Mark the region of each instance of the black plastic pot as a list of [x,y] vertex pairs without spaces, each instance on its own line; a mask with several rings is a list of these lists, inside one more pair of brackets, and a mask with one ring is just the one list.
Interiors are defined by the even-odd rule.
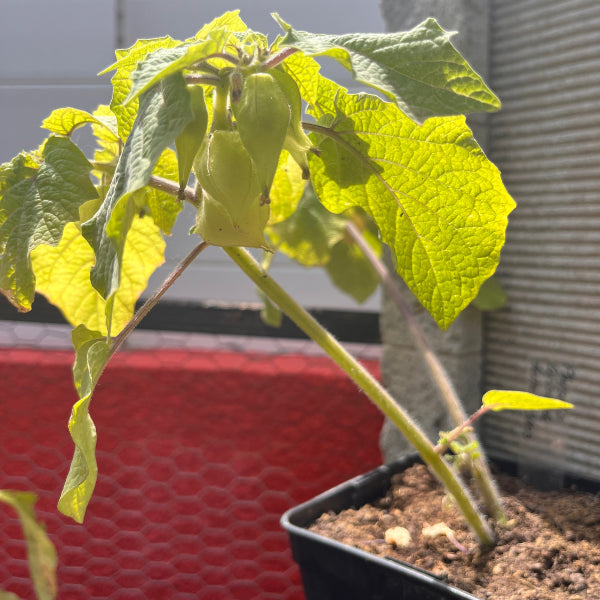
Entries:
[[428,572],[403,562],[379,557],[311,532],[306,528],[322,514],[329,511],[339,512],[348,508],[357,508],[383,496],[390,487],[392,475],[399,473],[418,461],[417,456],[410,456],[391,465],[382,466],[366,474],[352,479],[286,512],[281,519],[282,525],[289,533],[293,556],[300,567],[307,600],[481,600],[475,596],[453,587],[438,579]]

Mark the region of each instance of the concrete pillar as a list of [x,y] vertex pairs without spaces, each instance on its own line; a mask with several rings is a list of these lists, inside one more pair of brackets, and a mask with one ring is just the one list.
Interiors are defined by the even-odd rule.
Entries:
[[[383,347],[382,368],[383,382],[397,400],[420,424],[432,440],[436,441],[439,431],[450,428],[439,392],[431,381],[425,365],[415,348],[402,318],[388,294],[384,293],[381,320],[381,327]],[[489,12],[487,0],[421,0],[417,2],[382,0],[381,7],[388,31],[407,31],[429,17],[434,17],[445,30],[458,32],[451,41],[485,79],[487,73],[488,21]],[[405,297],[417,315],[430,343],[440,357],[465,405],[467,412],[472,412],[480,402],[481,361],[482,341],[481,313],[472,307],[467,308],[446,332],[442,332],[427,313],[398,278],[400,284],[405,292]],[[411,447],[391,423],[386,421],[382,429],[380,444],[384,460],[388,462],[410,451]],[[479,144],[485,149],[486,116],[475,115],[468,118]]]

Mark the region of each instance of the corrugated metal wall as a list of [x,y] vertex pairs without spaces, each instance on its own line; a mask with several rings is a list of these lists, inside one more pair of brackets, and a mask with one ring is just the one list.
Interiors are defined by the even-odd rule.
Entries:
[[490,32],[491,85],[503,101],[503,110],[490,119],[489,157],[501,168],[505,183],[519,205],[510,222],[510,227],[498,274],[509,296],[509,306],[486,320],[484,381],[486,388],[514,388],[560,397],[577,404],[574,411],[530,415],[504,413],[488,417],[483,428],[491,453],[515,456],[525,453],[530,462],[543,463],[600,479],[600,1],[588,0],[492,0]]

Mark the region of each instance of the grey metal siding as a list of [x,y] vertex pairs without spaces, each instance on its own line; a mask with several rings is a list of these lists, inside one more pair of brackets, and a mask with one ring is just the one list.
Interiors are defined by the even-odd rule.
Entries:
[[490,119],[489,155],[502,171],[505,184],[519,205],[511,219],[498,275],[509,296],[508,308],[488,316],[485,327],[484,383],[486,388],[515,388],[562,397],[576,405],[575,411],[544,414],[499,413],[486,419],[483,434],[491,453],[519,457],[600,479],[600,3],[596,0],[493,0],[491,12],[490,82],[504,103],[502,111]]

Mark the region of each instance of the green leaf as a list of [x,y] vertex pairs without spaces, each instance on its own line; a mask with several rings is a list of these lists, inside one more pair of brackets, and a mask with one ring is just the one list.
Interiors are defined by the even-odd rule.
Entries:
[[244,32],[247,30],[247,26],[239,16],[239,10],[235,10],[233,11],[229,11],[218,17],[209,23],[204,25],[197,33],[194,37],[194,39],[198,40],[207,38],[211,32],[220,29],[225,29],[231,32]]
[[281,152],[277,170],[270,191],[271,208],[269,222],[271,224],[278,223],[288,218],[295,210],[304,192],[306,186],[306,182],[302,177],[302,170],[286,150]]
[[[92,286],[90,280],[90,272],[95,260],[93,251],[75,224],[68,224],[65,228],[62,240],[57,247],[38,247],[31,254],[33,268],[36,278],[36,291],[44,295],[49,301],[60,309],[66,320],[74,326],[83,325],[104,335],[108,333],[106,318],[106,302]],[[151,218],[135,216],[125,244],[120,286],[115,295],[112,317],[111,332],[113,336],[120,332],[133,315],[136,302],[147,286],[150,276],[164,261],[165,244],[162,236]]]
[[363,303],[372,295],[379,285],[379,277],[358,246],[351,239],[343,239],[331,248],[331,257],[325,268],[332,281],[339,289],[353,297],[356,302]]
[[410,31],[393,33],[329,35],[296,31],[275,14],[274,16],[286,33],[280,45],[294,47],[311,56],[329,56],[351,71],[356,80],[381,91],[396,103],[405,114],[418,123],[430,117],[465,114],[473,112],[491,112],[500,109],[500,102],[450,42],[451,35],[440,27],[434,19],[428,19]]
[[287,219],[270,227],[268,231],[271,242],[276,245],[278,250],[305,266],[325,266],[331,258],[331,248],[344,238],[344,229],[347,219],[342,216],[334,214],[326,210],[318,200],[312,188],[308,187],[300,201],[294,213]]
[[155,166],[166,147],[173,144],[174,140],[193,116],[189,104],[189,96],[183,76],[179,72],[163,80],[141,96],[138,117],[126,142],[104,201],[94,217],[82,224],[82,233],[94,249],[96,256],[96,263],[91,273],[92,284],[108,302],[107,306],[108,322],[113,305],[112,297],[119,288],[123,253],[126,238],[136,210],[132,194],[146,185],[149,181]]
[[[144,187],[139,193],[143,195],[142,202],[148,209],[155,223],[165,235],[170,235],[179,213],[183,210],[183,203],[174,196],[158,189],[149,187]],[[175,152],[168,147],[161,155],[153,171],[153,175],[159,176],[172,181],[178,181],[178,164]]]
[[0,600],[20,600],[20,598],[15,594],[11,592],[0,590]]
[[282,62],[282,67],[295,81],[298,87],[302,97],[309,105],[316,105],[319,95],[319,76],[320,64],[314,59],[301,53],[294,53]]
[[568,409],[573,408],[573,404],[561,400],[539,396],[530,393],[518,391],[496,390],[491,390],[484,394],[482,401],[483,406],[489,406],[493,411],[510,410],[547,410]]
[[212,54],[223,51],[232,34],[225,29],[217,29],[210,32],[207,38],[193,41],[173,48],[161,48],[149,54],[137,66],[131,77],[132,81],[132,86],[128,96],[124,101],[125,105],[163,79],[188,67]]
[[68,426],[75,445],[74,456],[58,504],[59,511],[77,522],[82,523],[96,483],[98,470],[95,456],[96,438],[95,426],[89,414],[89,404],[96,384],[111,355],[111,351],[106,339],[100,332],[88,330],[85,326],[79,326],[71,333],[76,355],[73,371],[74,382],[80,399],[74,404]]
[[[46,532],[45,526],[36,519],[34,508],[38,496],[30,492],[0,490],[0,501],[12,507],[18,514],[26,541],[29,569],[36,595],[39,600],[53,600],[57,595],[57,554],[55,548]],[[17,596],[4,592],[0,592],[0,599],[4,596],[7,600]]]
[[476,143],[463,117],[431,118],[419,127],[394,105],[367,94],[351,95],[339,88],[336,97],[334,114],[325,114],[319,121],[333,123],[321,131],[327,135],[313,137],[321,152],[319,157],[309,154],[312,181],[318,196],[328,210],[339,214],[351,206],[360,206],[373,218],[381,233],[382,240],[389,245],[395,255],[397,270],[409,287],[442,328],[447,328],[476,295],[481,284],[495,272],[504,241],[507,217],[514,207],[514,202],[503,186],[498,169],[489,161]]
[[349,220],[360,223],[363,233],[377,254],[381,254],[381,246],[377,238],[376,229],[372,223],[368,223],[364,213],[358,214],[356,209],[351,209],[348,214],[338,215],[331,213],[325,209],[309,185],[295,212],[286,220],[270,227],[268,231],[270,240],[278,249],[294,260],[307,267],[324,266],[330,278],[337,287],[354,298],[358,302],[364,302],[377,288],[379,281],[376,273],[364,255],[348,235],[345,228]]
[[180,45],[181,41],[166,36],[145,40],[139,40],[130,48],[116,51],[117,61],[99,74],[101,75],[112,70],[116,71],[111,80],[113,91],[110,107],[117,119],[119,134],[122,140],[126,140],[133,126],[138,111],[138,100],[131,102],[127,105],[122,104],[128,95],[132,87],[131,77],[139,62],[145,58],[148,54],[161,48],[170,48]]
[[77,128],[87,124],[96,125],[107,129],[110,134],[114,139],[118,139],[118,130],[116,117],[113,115],[100,115],[96,116],[82,110],[68,107],[54,110],[42,123],[42,127],[53,133],[65,136],[70,136],[73,132]]
[[492,276],[482,284],[477,295],[472,303],[474,307],[481,311],[494,311],[503,308],[508,303],[508,296],[496,277]]
[[89,176],[92,167],[79,149],[68,138],[51,136],[45,144],[43,152],[44,163],[32,175],[5,189],[0,202],[0,211],[2,223],[0,227],[0,248],[2,252],[0,259],[0,289],[20,311],[29,311],[34,297],[35,280],[30,261],[30,251],[42,244],[55,246],[59,243],[66,223],[79,221],[79,207],[85,202],[98,196]]

